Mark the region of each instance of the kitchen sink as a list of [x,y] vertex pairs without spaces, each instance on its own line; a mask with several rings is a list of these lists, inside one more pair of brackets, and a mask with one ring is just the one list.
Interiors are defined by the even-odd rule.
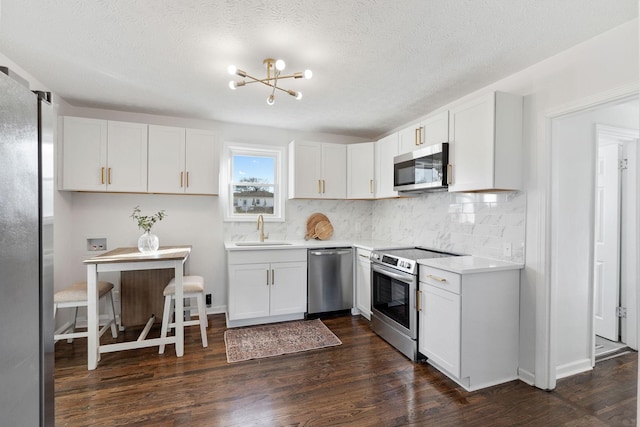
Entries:
[[236,242],[235,245],[238,246],[281,246],[290,245],[293,243],[281,241],[266,241],[262,242],[258,241],[246,241],[244,242]]

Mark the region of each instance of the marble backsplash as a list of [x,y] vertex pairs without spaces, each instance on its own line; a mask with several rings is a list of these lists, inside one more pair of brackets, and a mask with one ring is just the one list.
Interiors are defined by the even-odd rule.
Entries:
[[[372,201],[360,200],[286,200],[286,222],[269,222],[264,225],[272,240],[298,240],[305,237],[307,217],[316,212],[325,213],[334,227],[333,240],[371,239],[389,241],[415,246],[422,246],[452,252],[481,256],[515,262],[524,262],[526,194],[521,192],[477,193],[426,193],[413,197]],[[258,239],[259,233],[254,222],[233,222],[224,224],[225,240],[237,241]],[[511,256],[504,256],[505,243],[511,246]]]
[[[417,197],[374,201],[372,224],[372,235],[374,239],[389,240],[463,254],[473,255],[521,263],[524,263],[526,201],[526,194],[521,192],[478,193],[423,193]],[[505,243],[511,246],[511,256],[505,256],[504,252]]]

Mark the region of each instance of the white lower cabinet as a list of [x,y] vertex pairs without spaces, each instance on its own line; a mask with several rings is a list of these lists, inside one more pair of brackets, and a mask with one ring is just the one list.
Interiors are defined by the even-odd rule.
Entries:
[[268,249],[252,251],[228,251],[228,287],[227,326],[232,327],[299,319],[303,318],[307,308],[307,249],[297,250],[274,250]]
[[362,316],[369,320],[371,315],[371,272],[370,251],[358,248],[356,252],[356,306]]
[[518,378],[519,333],[519,270],[509,270],[459,274],[426,266],[420,264],[419,279],[419,330],[418,351],[433,365],[466,389],[471,391],[510,381]]

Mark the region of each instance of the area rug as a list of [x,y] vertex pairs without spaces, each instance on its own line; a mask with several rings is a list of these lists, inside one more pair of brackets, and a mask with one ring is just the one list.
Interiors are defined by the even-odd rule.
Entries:
[[224,334],[228,364],[237,362],[299,352],[343,344],[324,324],[320,319],[284,322],[274,324],[246,327],[226,330]]

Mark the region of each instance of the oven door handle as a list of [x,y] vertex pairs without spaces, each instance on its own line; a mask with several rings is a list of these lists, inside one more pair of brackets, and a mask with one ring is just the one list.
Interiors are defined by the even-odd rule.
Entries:
[[373,271],[387,276],[405,283],[409,284],[413,283],[415,278],[412,276],[410,274],[408,278],[407,275],[400,274],[387,270],[389,269],[378,268],[377,266],[373,266]]

